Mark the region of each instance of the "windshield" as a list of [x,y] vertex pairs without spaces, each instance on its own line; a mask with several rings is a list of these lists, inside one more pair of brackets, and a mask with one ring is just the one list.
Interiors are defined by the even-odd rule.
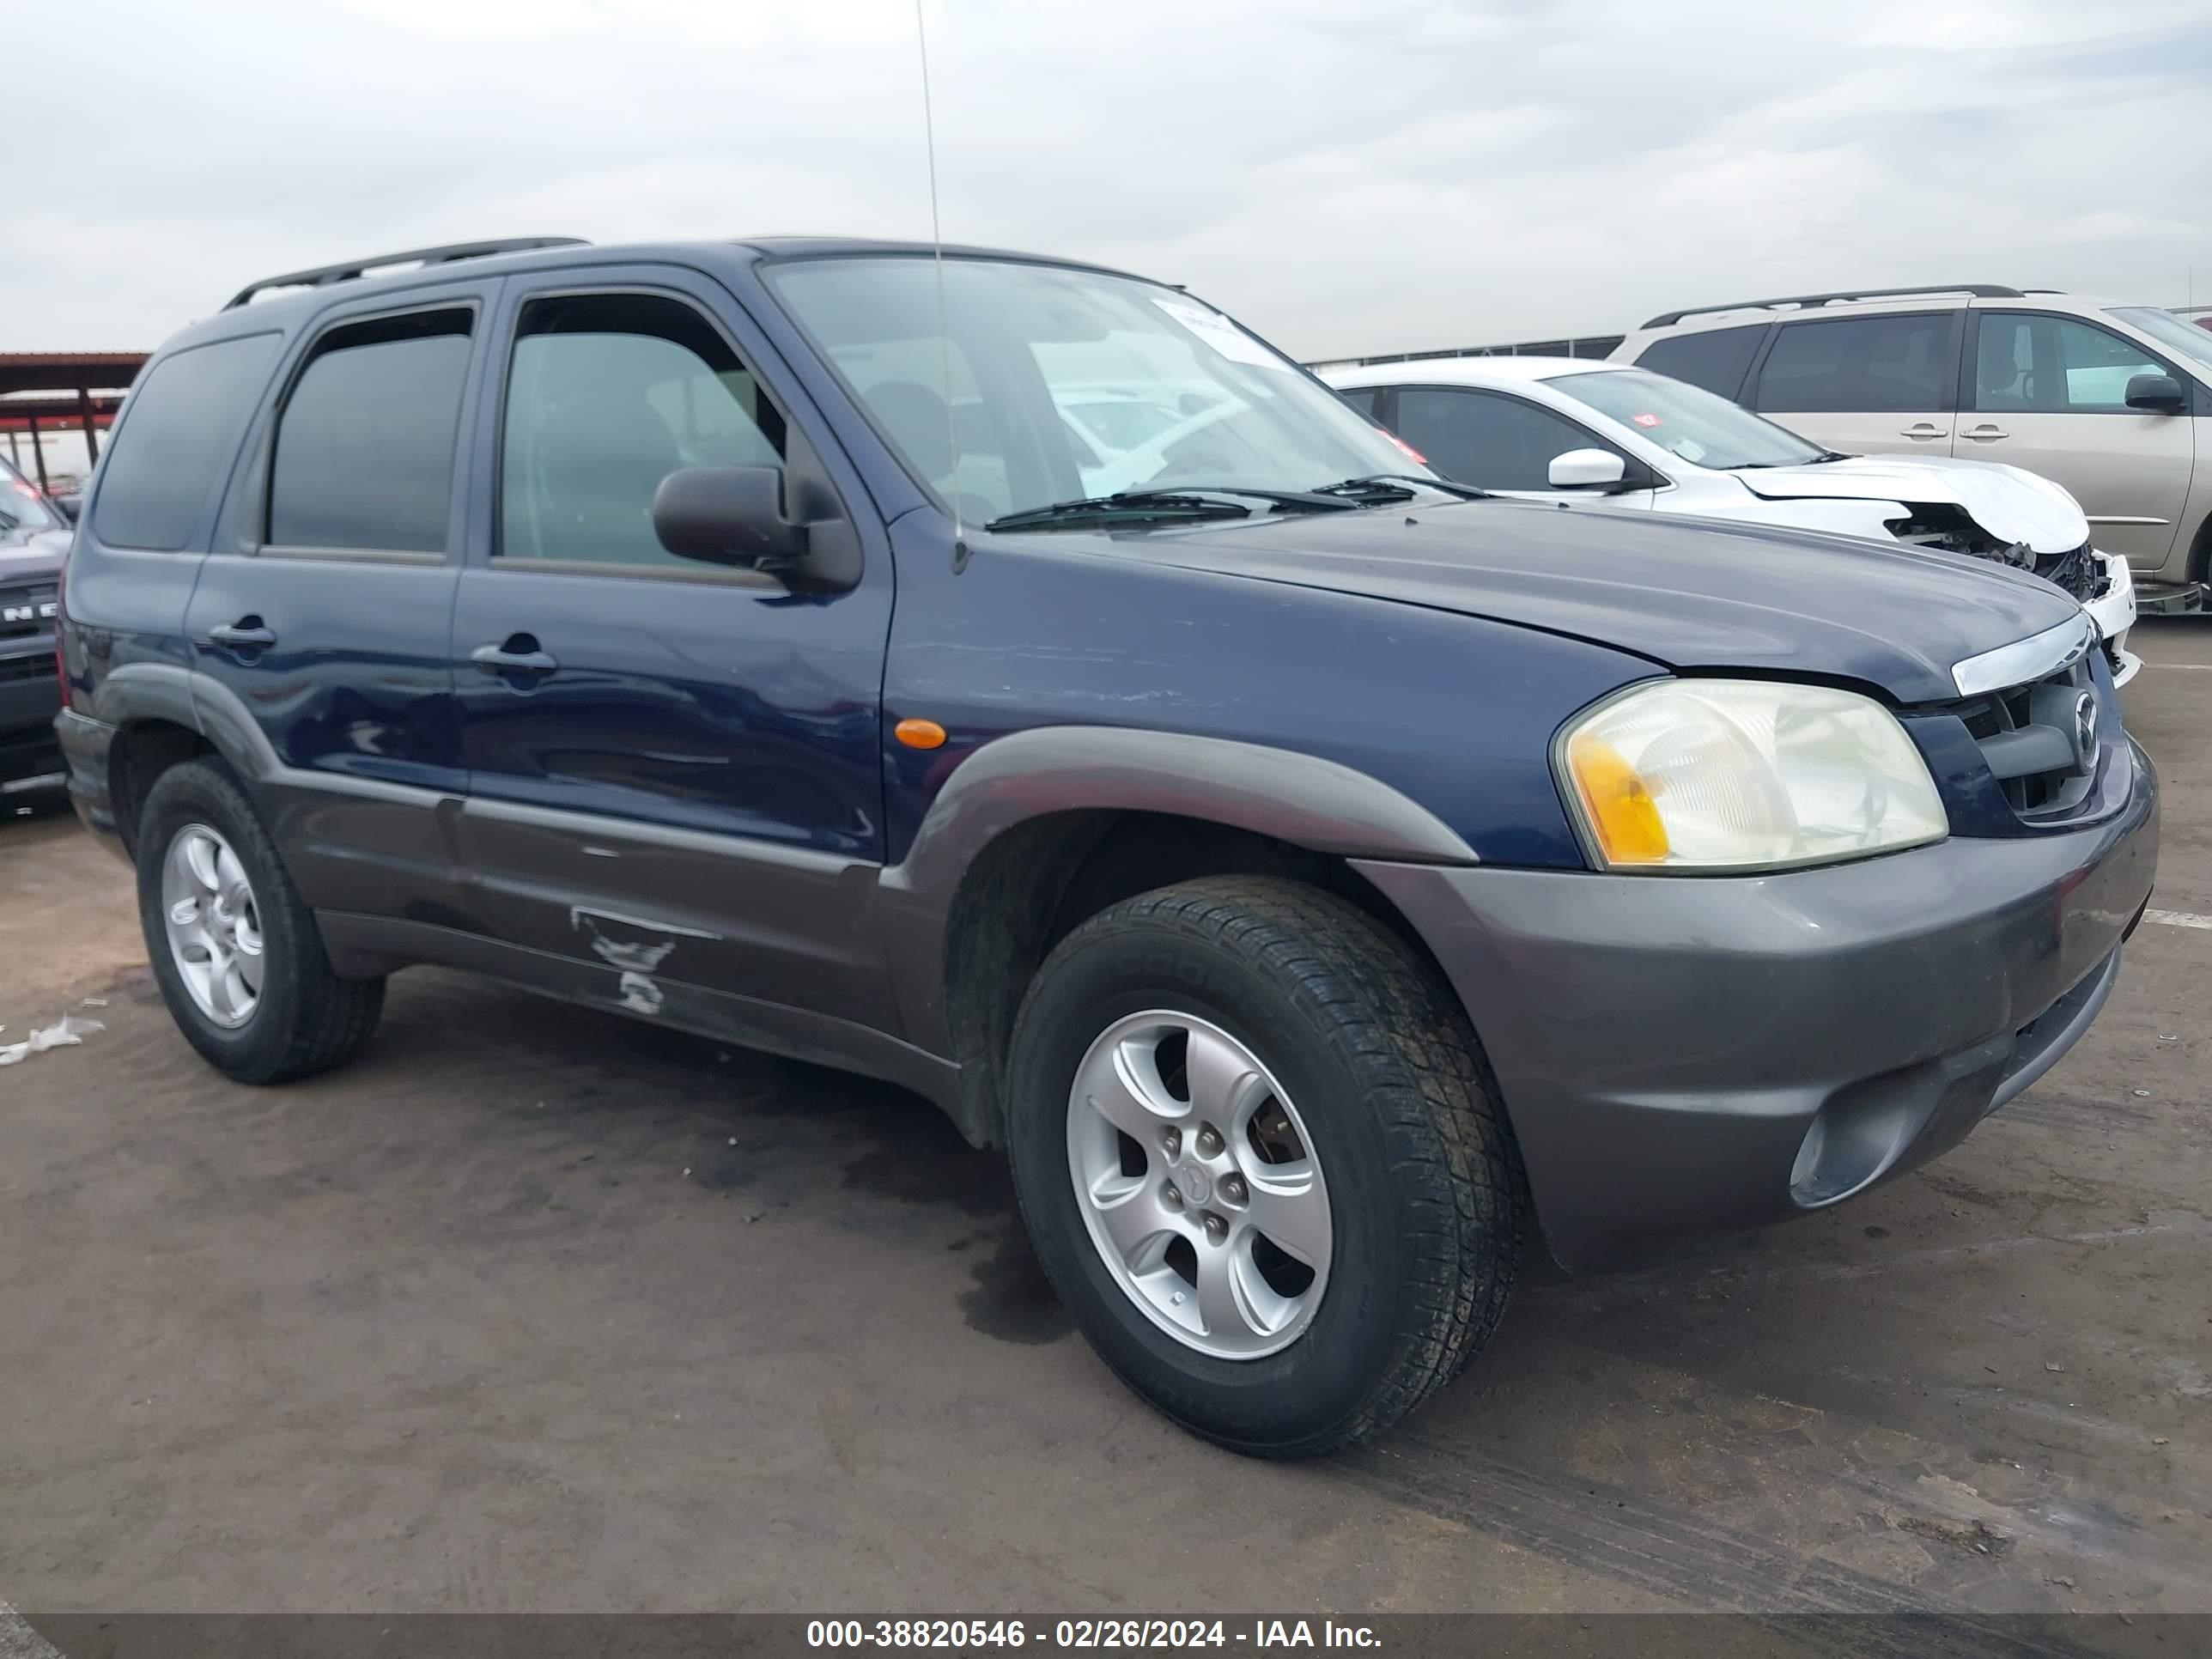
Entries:
[[1116,452],[1133,449],[1219,400],[1202,388],[1194,388],[1183,393],[1178,402],[1170,404],[1126,393],[1102,395],[1088,389],[1072,390],[1054,386],[1053,399],[1092,443]]
[[0,459],[0,543],[23,538],[32,532],[61,527],[59,520],[45,504],[38,490],[15,471],[4,459]]
[[2212,370],[2212,331],[2166,312],[2150,307],[2118,307],[2110,309],[2108,314],[2130,325],[2169,350],[2185,357],[2201,374]]
[[1687,383],[1638,368],[1554,376],[1545,382],[1565,397],[1577,400],[1630,427],[1640,435],[1694,465],[1719,470],[1800,465],[1819,459],[1828,452],[1719,396]]
[[968,522],[981,524],[1070,500],[1165,488],[1215,486],[1294,492],[1375,473],[1427,474],[1405,450],[1297,368],[1217,312],[1174,289],[1094,271],[963,257],[943,261],[940,312],[938,263],[925,255],[799,260],[770,268],[767,277],[783,304],[830,360],[914,474]]

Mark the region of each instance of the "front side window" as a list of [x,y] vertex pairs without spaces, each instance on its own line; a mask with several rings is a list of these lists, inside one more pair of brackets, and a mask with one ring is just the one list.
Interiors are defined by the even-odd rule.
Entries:
[[1979,411],[2066,413],[2103,412],[2130,413],[2125,399],[2128,382],[2140,374],[2164,374],[2166,368],[2143,348],[2100,327],[2047,314],[1985,312],[1980,317],[1976,362],[1974,406]]
[[1957,313],[1940,311],[1785,324],[1781,329],[1759,376],[1756,407],[1765,412],[1899,412],[1948,410],[1953,406],[1955,374]]
[[1739,394],[1747,371],[1768,325],[1762,324],[1675,335],[1656,341],[1637,358],[1638,366],[1729,398]]
[[1419,464],[1319,383],[1217,311],[1176,290],[1108,273],[995,259],[947,258],[941,270],[927,257],[870,257],[795,260],[768,268],[770,288],[854,392],[872,424],[917,479],[972,523],[1060,502],[1133,490],[1215,486],[1300,491],[1357,477],[1421,471]]
[[671,472],[690,468],[783,465],[787,444],[786,421],[715,328],[692,306],[660,295],[562,295],[531,301],[523,309],[508,368],[501,454],[499,558],[701,569],[665,550],[653,530],[650,507],[659,484]]
[[1638,368],[1556,376],[1547,381],[1555,391],[1636,430],[1641,436],[1696,466],[1722,470],[1799,465],[1819,459],[1826,452],[1815,445],[1711,392]]
[[279,417],[270,467],[267,541],[274,547],[442,553],[447,544],[460,405],[471,349],[471,309],[451,307],[335,327],[318,342]]
[[247,412],[265,384],[283,337],[272,331],[179,350],[155,362],[131,389],[105,463],[94,517],[93,534],[107,545],[170,552],[184,548],[206,505],[216,476],[236,455]]
[[1443,476],[1484,489],[1534,490],[1550,489],[1549,465],[1555,457],[1577,449],[1613,449],[1576,422],[1516,398],[1486,392],[1429,387],[1402,387],[1397,396],[1396,430]]

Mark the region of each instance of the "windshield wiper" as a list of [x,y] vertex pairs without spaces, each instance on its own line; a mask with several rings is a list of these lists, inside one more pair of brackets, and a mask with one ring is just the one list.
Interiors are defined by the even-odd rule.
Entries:
[[988,522],[983,528],[993,532],[1074,527],[1099,524],[1239,519],[1249,516],[1250,509],[1230,501],[1206,499],[1191,493],[1159,490],[1125,492],[1100,497],[1074,499],[1009,514]]
[[1468,500],[1490,498],[1492,492],[1451,481],[1407,474],[1377,474],[1351,478],[1319,487],[1313,494],[1352,498],[1355,505],[1377,505],[1413,499],[1416,486]]
[[1361,503],[1321,492],[1279,490],[1233,485],[1190,484],[1175,489],[1132,490],[1099,497],[1076,499],[1008,514],[985,525],[991,531],[1059,527],[1085,524],[1184,519],[1203,520],[1249,517],[1251,510],[1232,501],[1206,499],[1221,496],[1242,496],[1265,501],[1279,512],[1322,512],[1355,509]]

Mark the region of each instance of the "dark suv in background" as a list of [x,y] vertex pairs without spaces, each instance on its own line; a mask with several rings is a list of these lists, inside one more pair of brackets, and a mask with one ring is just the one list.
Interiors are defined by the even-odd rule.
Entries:
[[[933,1099],[977,1146],[1004,1146],[1042,1266],[1102,1356],[1162,1411],[1237,1449],[1286,1456],[1334,1448],[1395,1420],[1471,1359],[1500,1316],[1528,1220],[1569,1267],[1620,1262],[1657,1237],[1818,1210],[1946,1149],[2063,1054],[2106,1000],[2154,873],[2156,790],[2078,606],[2034,578],[1946,554],[1733,524],[1571,513],[1449,484],[1273,349],[1182,291],[1068,261],[883,243],[771,240],[635,248],[501,245],[432,250],[404,276],[340,266],[261,285],[167,344],[136,384],[86,506],[65,595],[64,739],[80,813],[133,860],[153,969],[184,1036],[230,1077],[271,1084],[340,1063],[371,1039],[392,970],[439,962],[580,1003],[895,1080]],[[1152,411],[1115,435],[1073,414],[1106,401]]]
[[70,541],[70,527],[33,484],[3,459],[0,459],[0,801],[58,789],[63,781],[63,768],[53,725],[59,702],[53,625],[58,611],[58,584]]

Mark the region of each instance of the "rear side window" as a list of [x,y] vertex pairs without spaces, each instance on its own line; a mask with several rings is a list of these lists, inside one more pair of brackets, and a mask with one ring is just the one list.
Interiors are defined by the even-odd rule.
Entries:
[[1762,412],[1937,411],[1951,410],[1954,402],[1958,314],[1948,311],[1784,324],[1759,374],[1756,406]]
[[1340,389],[1338,395],[1361,412],[1371,418],[1375,416],[1382,394],[1382,388],[1376,387]]
[[128,396],[128,410],[105,462],[92,527],[95,539],[112,546],[172,552],[186,545],[219,472],[234,457],[246,417],[270,371],[281,336],[266,332],[179,351],[155,362]]
[[342,325],[319,339],[279,418],[270,468],[268,541],[276,547],[436,552],[447,548],[459,410],[470,353],[472,311],[455,307]]
[[1733,400],[1740,394],[1746,373],[1767,329],[1765,324],[1674,336],[1654,342],[1636,359],[1638,367],[1684,381]]

